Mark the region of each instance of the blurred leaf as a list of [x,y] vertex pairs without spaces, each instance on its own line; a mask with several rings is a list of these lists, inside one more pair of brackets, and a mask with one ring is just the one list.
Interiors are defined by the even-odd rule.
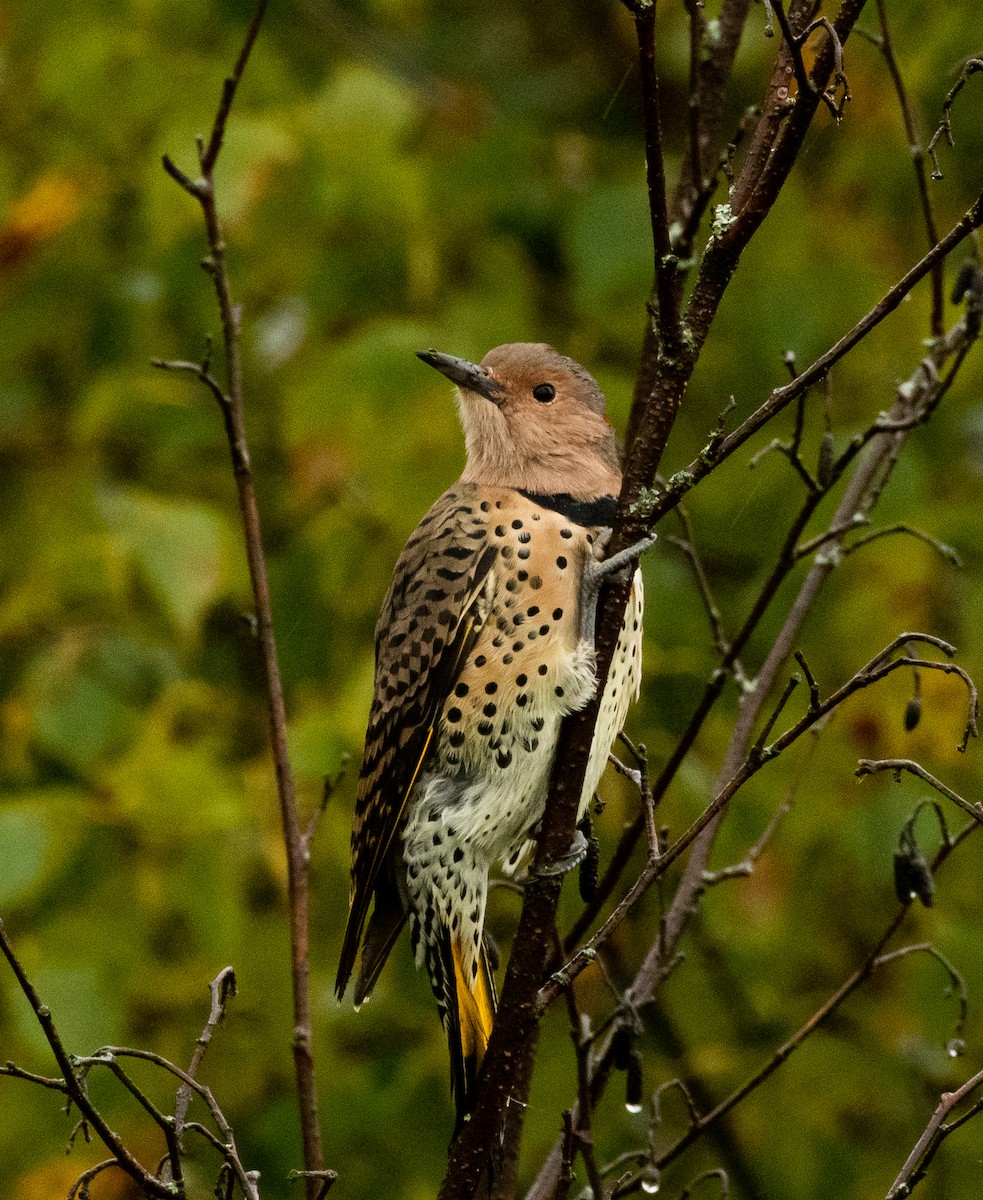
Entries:
[[2,805],[0,809],[0,857],[4,865],[0,875],[0,905],[6,905],[33,887],[42,871],[49,845],[49,834],[43,810],[35,807]]
[[100,507],[109,527],[130,553],[141,574],[181,633],[187,636],[195,633],[207,607],[216,597],[224,579],[225,568],[221,526],[218,517],[203,506],[177,502],[137,491],[106,488],[100,498]]

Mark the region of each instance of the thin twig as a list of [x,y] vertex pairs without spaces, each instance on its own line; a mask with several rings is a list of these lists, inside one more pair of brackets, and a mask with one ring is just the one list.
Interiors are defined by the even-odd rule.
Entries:
[[[187,1072],[190,1079],[195,1079],[202,1060],[215,1030],[224,1018],[227,1001],[236,994],[236,979],[232,967],[226,967],[210,982],[211,1006],[206,1024],[198,1038]],[[174,1123],[180,1145],[181,1130],[186,1118],[193,1091],[188,1083],[182,1083],[178,1090],[175,1105]]]
[[65,1094],[69,1094],[69,1088],[64,1079],[44,1076],[31,1072],[19,1067],[9,1060],[0,1069],[0,1074],[19,1079]]
[[119,1166],[118,1162],[114,1157],[100,1162],[84,1171],[75,1181],[71,1187],[67,1196],[67,1200],[73,1200],[77,1196],[84,1200],[88,1200],[89,1194],[89,1184],[99,1175],[110,1168]]
[[909,759],[892,759],[876,760],[860,759],[855,773],[858,778],[885,771],[893,772],[896,782],[900,781],[901,772],[907,772],[921,779],[965,811],[976,821],[983,824],[983,803],[969,801],[945,785],[918,763]]
[[[792,685],[788,687],[764,730],[739,767],[685,832],[657,856],[651,856],[623,899],[593,937],[541,986],[538,996],[539,1009],[543,1009],[587,967],[653,883],[662,876],[708,826],[726,809],[737,792],[767,763],[778,757],[804,734],[858,691],[871,687],[897,670],[914,666],[957,674],[969,691],[969,709],[962,747],[970,735],[975,735],[976,689],[966,672],[954,664],[904,656],[894,659],[888,657],[908,642],[923,641],[947,653],[955,650],[933,635],[905,634],[894,640],[826,699],[810,705],[808,711],[769,745],[765,744],[767,734],[790,696]],[[983,823],[983,805],[978,809],[947,789],[943,792]],[[899,760],[908,769],[923,770],[913,762],[910,766]],[[874,769],[885,769],[876,764],[872,764]],[[892,759],[888,766],[898,765]]]
[[[938,235],[928,183],[924,149],[917,122],[894,51],[885,0],[876,0],[880,35],[878,43],[883,56],[898,99],[912,162],[929,247],[938,243]],[[932,304],[930,326],[932,336],[937,337],[943,333],[943,278],[942,263],[938,262],[932,271]]]
[[[890,959],[883,957],[884,949],[900,927],[910,907],[910,902],[901,905],[859,966],[807,1021],[777,1049],[765,1064],[729,1096],[709,1112],[695,1117],[691,1114],[691,1125],[673,1145],[656,1159],[655,1164],[660,1170],[679,1157],[682,1152],[774,1073],[881,965]],[[933,863],[933,871],[937,871],[954,851],[976,828],[970,823],[960,831],[950,844],[941,847]]]
[[[820,379],[841,359],[898,307],[920,281],[961,242],[983,223],[983,192],[958,222],[894,285],[887,291],[878,303],[832,346],[788,384],[773,390],[770,396],[734,430],[717,444],[712,455],[704,451],[686,467],[671,477],[664,492],[649,506],[645,515],[647,523],[654,524],[713,469],[743,445],[779,412]],[[874,434],[887,431],[883,426],[873,430]]]
[[674,352],[681,339],[679,304],[680,282],[677,269],[678,259],[673,250],[669,227],[665,162],[662,138],[658,75],[655,58],[656,42],[656,5],[652,3],[633,3],[625,0],[634,15],[639,56],[645,137],[646,165],[650,218],[653,237],[656,306],[653,316],[661,344],[668,353]]
[[7,960],[42,1030],[62,1073],[66,1092],[84,1119],[92,1128],[111,1154],[114,1161],[148,1196],[165,1198],[173,1196],[173,1192],[137,1161],[91,1102],[74,1064],[62,1042],[49,1008],[43,1004],[14,951],[2,921],[0,921],[0,949]]
[[[223,390],[202,365],[182,363],[158,364],[172,369],[189,370],[199,378],[218,402],[224,422],[237,486],[241,519],[254,599],[286,856],[291,929],[293,1017],[293,1052],[300,1108],[305,1167],[309,1173],[324,1170],[312,1044],[312,1024],[309,979],[309,890],[307,849],[299,815],[295,784],[288,757],[286,712],[274,633],[268,576],[245,427],[240,311],[233,298],[225,253],[225,241],[217,206],[214,173],[232,104],[265,15],[266,0],[259,0],[231,76],[226,79],[209,138],[198,142],[200,177],[192,180],[165,155],[163,167],[201,206],[209,251],[203,265],[212,279],[222,325],[227,384]],[[308,1200],[314,1200],[318,1189],[313,1175],[307,1182]]]
[[[755,689],[742,693],[739,718],[718,777],[718,787],[723,787],[743,760],[762,705],[781,668],[794,647],[802,625],[822,587],[838,563],[838,555],[817,555],[757,676]],[[649,1002],[666,971],[665,956],[671,956],[706,884],[703,878],[721,818],[715,815],[700,832],[673,899],[661,923],[659,936],[640,966],[628,994],[635,1005]],[[878,499],[898,455],[906,431],[876,431],[864,445],[864,452],[830,523],[841,528],[852,521],[856,513],[868,514]],[[656,799],[661,795],[660,782],[667,786],[686,754],[681,744],[692,745],[705,719],[719,695],[726,677],[723,671],[714,672],[680,745],[653,788]],[[966,318],[932,349],[940,362],[947,353],[954,353],[959,364],[978,333],[978,324]],[[610,1040],[596,1049],[593,1062],[592,1101],[597,1104],[611,1071]],[[560,1153],[555,1145],[526,1199],[541,1200],[551,1191]],[[900,388],[890,418],[899,420],[921,401],[917,389]],[[640,818],[618,843],[618,862],[625,863],[641,830]],[[614,863],[599,886],[613,889]],[[632,888],[633,900],[644,886],[641,879]],[[759,606],[759,617],[765,611],[766,604]]]
[[924,1130],[888,1191],[886,1200],[899,1200],[910,1195],[913,1189],[924,1176],[929,1165],[943,1140],[968,1120],[983,1112],[983,1101],[978,1102],[967,1112],[955,1121],[945,1125],[945,1120],[954,1109],[983,1084],[983,1069],[953,1091],[943,1093],[939,1103]]
[[962,566],[961,558],[955,549],[924,531],[902,523],[877,529],[861,535],[844,548],[844,554],[848,554],[882,537],[902,534],[916,538],[933,548],[946,561],[957,568]]

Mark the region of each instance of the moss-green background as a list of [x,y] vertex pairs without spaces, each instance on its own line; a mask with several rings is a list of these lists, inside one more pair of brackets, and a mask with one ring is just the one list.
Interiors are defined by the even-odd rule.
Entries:
[[[42,5],[6,0],[0,21],[0,914],[72,1051],[122,1041],[186,1061],[208,1010],[207,981],[232,962],[242,991],[208,1055],[204,1074],[233,1121],[246,1164],[262,1171],[264,1197],[293,1195],[283,1176],[300,1162],[292,1086],[283,858],[256,659],[243,615],[250,603],[222,425],[210,399],[188,381],[152,371],[151,357],[197,357],[217,327],[197,208],[159,168],[165,151],[189,170],[250,15],[245,0],[88,0]],[[358,758],[371,687],[373,621],[399,546],[431,500],[457,476],[464,453],[448,386],[412,356],[426,345],[471,357],[504,340],[549,340],[595,371],[623,428],[641,335],[651,262],[630,20],[615,2],[274,0],[238,99],[218,172],[234,285],[244,311],[249,430],[265,525],[295,769],[308,807],[347,754]],[[647,1090],[684,1071],[719,1099],[754,1069],[847,975],[894,911],[890,861],[904,817],[925,789],[852,779],[858,756],[912,755],[971,798],[979,794],[979,750],[956,754],[965,704],[958,682],[925,678],[925,718],[912,736],[901,729],[910,678],[855,699],[826,730],[790,813],[752,878],[713,889],[644,1039]],[[971,1002],[965,1059],[946,1059],[957,1008],[938,965],[918,956],[883,973],[734,1116],[726,1144],[710,1141],[672,1169],[669,1195],[703,1166],[725,1164],[739,1194],[804,1200],[882,1196],[938,1098],[983,1062],[980,848],[970,842],[940,877],[935,910],[911,914],[905,937],[932,941],[966,974]],[[744,414],[785,378],[784,351],[807,363],[846,330],[922,252],[924,240],[899,113],[876,48],[856,38],[845,59],[853,97],[840,128],[821,111],[793,179],[740,267],[705,352],[665,465],[689,462],[731,393]],[[339,1197],[432,1196],[452,1125],[443,1042],[427,986],[401,944],[365,1011],[337,1007],[330,990],[345,912],[352,769],[329,807],[314,852],[312,979],[326,1149]],[[913,523],[959,549],[961,572],[914,539],[886,538],[848,561],[813,613],[802,643],[824,688],[834,686],[901,630],[923,629],[955,640],[963,666],[981,670],[983,410],[976,352],[930,427],[913,436],[877,519]],[[760,441],[715,475],[690,506],[728,629],[736,629],[800,495],[795,476],[777,455],[746,469]],[[705,621],[683,558],[665,541],[647,560],[646,689],[629,727],[661,762],[714,664]],[[59,1197],[99,1148],[62,1152],[70,1127],[53,1094],[0,1078],[0,1190],[17,1200]],[[929,319],[925,285],[832,376],[829,410],[839,445],[892,401],[893,386],[916,366]],[[956,63],[978,47],[977,5],[889,0],[897,49],[924,130],[933,129]],[[561,1012],[547,1021],[528,1121],[527,1177],[551,1143],[575,1081]],[[955,108],[956,144],[932,193],[945,229],[983,185],[983,126],[978,79]],[[726,743],[736,698],[727,692],[659,815],[676,832],[699,812]],[[720,844],[718,866],[739,859],[782,799],[803,746],[742,793]],[[684,131],[687,36],[681,5],[666,3],[659,50],[672,170]],[[979,1194],[981,1121],[952,1137],[921,1190],[926,1199]],[[54,1071],[24,1000],[0,970],[0,1059]],[[726,126],[762,93],[775,49],[753,6]],[[597,1121],[601,1160],[644,1142],[643,1118],[626,1116],[616,1083]],[[161,1152],[155,1138],[111,1087],[93,1084],[123,1136],[149,1162]],[[656,928],[655,894],[619,938],[613,972],[625,980]],[[633,801],[611,780],[599,832],[608,850]],[[792,592],[787,588],[745,658],[753,672]],[[507,941],[518,901],[499,893],[490,924]],[[602,982],[585,976],[583,1001],[601,1014],[610,1003]],[[682,1107],[668,1101],[666,1139],[682,1127]],[[126,1195],[120,1180],[103,1176],[93,1195]],[[821,398],[810,407],[811,454],[821,427]],[[191,1166],[208,1195],[210,1157]],[[160,1079],[140,1073],[163,1103]]]

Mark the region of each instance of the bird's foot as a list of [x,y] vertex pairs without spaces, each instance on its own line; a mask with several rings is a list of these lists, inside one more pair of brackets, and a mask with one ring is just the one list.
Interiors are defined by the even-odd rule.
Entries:
[[602,583],[608,578],[624,580],[630,578],[636,561],[642,553],[655,544],[655,535],[645,537],[608,558],[600,558],[610,541],[612,531],[608,528],[599,536],[585,565],[581,587],[580,606],[580,639],[594,645],[597,606]]
[[535,868],[529,873],[547,877],[553,877],[563,875],[579,866],[587,854],[588,850],[588,841],[579,829],[575,831],[574,837],[567,852],[550,863]]

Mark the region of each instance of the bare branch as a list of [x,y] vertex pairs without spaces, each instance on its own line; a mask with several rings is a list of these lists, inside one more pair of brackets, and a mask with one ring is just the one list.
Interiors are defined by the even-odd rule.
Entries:
[[654,252],[655,306],[652,314],[661,344],[671,353],[679,346],[681,335],[679,306],[680,284],[677,256],[674,252],[670,237],[664,152],[663,148],[658,81],[655,57],[656,35],[656,5],[652,3],[636,3],[625,0],[635,19],[641,78],[648,192]]
[[[650,527],[678,503],[681,497],[748,440],[805,390],[823,377],[835,363],[843,357],[897,308],[923,277],[955,247],[983,223],[983,194],[981,194],[959,222],[906,273],[854,327],[791,382],[779,388],[731,433],[721,440],[710,456],[705,450],[685,468],[671,476],[663,493],[639,510]],[[882,425],[872,430],[871,436],[890,430]]]
[[925,1175],[927,1168],[944,1139],[962,1124],[983,1112],[983,1100],[977,1102],[956,1120],[946,1124],[946,1118],[966,1099],[983,1084],[983,1069],[967,1080],[955,1091],[942,1093],[940,1101],[927,1125],[888,1191],[886,1200],[899,1200],[910,1195],[915,1186]]
[[[929,192],[924,150],[916,119],[893,47],[885,0],[877,0],[877,7],[880,36],[877,42],[882,53],[898,99],[915,175],[918,194],[929,247],[939,242],[931,198]],[[943,282],[942,265],[939,261],[932,270],[932,306],[930,327],[932,336],[940,336],[943,331]]]
[[337,1172],[328,1169],[316,1172],[300,1171],[292,1171],[288,1173],[288,1180],[303,1179],[314,1182],[320,1185],[317,1189],[315,1200],[324,1200],[333,1185],[337,1180]]
[[855,772],[858,778],[885,771],[893,772],[896,782],[900,782],[901,773],[906,771],[921,779],[965,811],[976,821],[983,824],[983,803],[968,801],[948,787],[918,763],[908,759],[893,759],[875,760],[861,759]]
[[959,1001],[959,1013],[955,1026],[953,1038],[949,1043],[950,1047],[961,1038],[967,1017],[968,1007],[968,994],[965,980],[948,958],[929,942],[921,942],[908,945],[882,955],[875,961],[875,967],[880,967],[917,953],[927,954],[940,964],[946,972]]
[[173,1196],[173,1192],[137,1161],[90,1101],[82,1079],[64,1046],[48,1007],[43,1004],[14,951],[2,921],[0,921],[0,947],[35,1015],[62,1073],[66,1092],[80,1113],[110,1152],[114,1161],[148,1196],[165,1198]]
[[267,0],[258,0],[232,74],[226,79],[207,143],[199,138],[198,154],[201,178],[192,181],[166,157],[163,168],[200,203],[209,251],[203,265],[212,280],[222,325],[227,384],[223,389],[201,365],[157,362],[167,369],[188,370],[199,378],[220,405],[236,480],[243,533],[253,591],[286,856],[291,923],[293,1014],[293,1053],[300,1105],[305,1167],[312,1174],[307,1181],[308,1200],[313,1200],[318,1189],[315,1174],[324,1168],[312,1045],[312,1027],[308,961],[309,911],[308,854],[297,805],[296,788],[288,757],[286,711],[274,633],[269,585],[256,492],[252,475],[244,418],[244,397],[239,306],[234,302],[226,261],[224,236],[216,202],[214,174],[233,100],[263,22]]
[[0,1069],[0,1074],[19,1079],[65,1094],[69,1094],[69,1088],[64,1079],[43,1076],[26,1070],[19,1067],[9,1060]]
[[951,125],[952,107],[958,95],[973,75],[983,70],[983,59],[973,56],[963,64],[961,73],[956,83],[947,94],[943,106],[941,121],[929,143],[927,151],[932,160],[933,166],[932,178],[938,180],[944,178],[940,167],[936,147],[939,141],[943,138],[948,146],[955,146]]
[[[207,1022],[198,1039],[187,1073],[190,1079],[195,1079],[202,1060],[215,1030],[224,1018],[227,1003],[236,993],[236,981],[233,967],[225,967],[209,984],[211,996],[211,1006]],[[181,1134],[191,1100],[192,1090],[188,1083],[182,1083],[177,1092],[174,1120],[179,1146]]]
[[880,538],[897,534],[904,534],[922,541],[934,549],[946,561],[956,567],[962,567],[962,561],[955,549],[924,531],[901,523],[871,531],[860,536],[844,548],[844,554],[848,554]]
[[88,1200],[90,1183],[99,1175],[110,1168],[119,1166],[118,1162],[114,1157],[103,1161],[84,1171],[72,1185],[67,1196],[67,1200],[73,1200],[77,1196],[82,1200]]

